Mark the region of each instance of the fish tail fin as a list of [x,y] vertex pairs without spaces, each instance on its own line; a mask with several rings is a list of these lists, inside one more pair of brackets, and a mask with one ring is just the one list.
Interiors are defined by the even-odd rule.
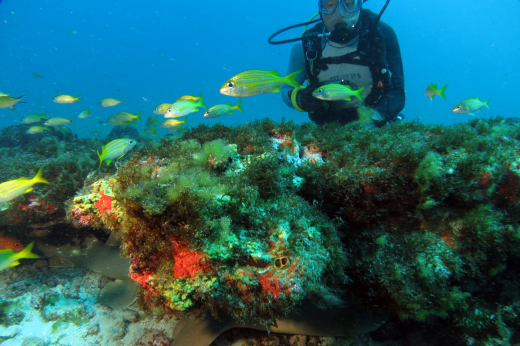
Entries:
[[15,97],[15,99],[19,99],[18,100],[27,95],[25,94],[22,95],[18,97]]
[[140,112],[136,114],[137,119],[141,121],[142,121],[141,116],[140,116],[142,112]]
[[100,154],[99,153],[98,149],[97,152],[96,150],[98,156],[100,160],[100,163],[98,169],[100,169],[102,164],[103,160]]
[[107,160],[105,161],[107,166],[110,165],[110,164],[112,160]]
[[71,124],[75,126],[74,121],[73,123],[73,118],[71,118],[70,121]]
[[295,79],[298,75],[304,69],[301,69],[297,71],[290,74],[283,78],[286,80],[286,84],[288,84],[296,88],[300,88],[300,85]]
[[488,99],[489,100],[485,102],[484,104],[485,108],[486,106],[489,110],[490,108],[488,104],[491,99],[492,98]]
[[[449,83],[446,84],[446,85],[442,87],[439,91],[439,95],[443,98],[444,101],[446,101],[446,97],[445,92],[447,88]],[[433,97],[432,98],[433,100]]]
[[40,168],[36,175],[32,180],[33,183],[44,183],[49,184],[49,182],[45,179],[42,176],[42,167],[40,167]]
[[42,114],[41,118],[44,119],[48,119],[48,117],[46,117],[46,113],[48,113],[46,111]]
[[21,251],[15,255],[17,259],[26,258],[38,258],[41,257],[35,254],[31,253],[31,251],[34,245],[34,241],[33,241],[26,247]]
[[362,92],[364,91],[366,87],[363,87],[355,91],[354,95],[361,101],[363,102]]
[[75,99],[80,102],[81,102],[81,99],[80,98],[81,94],[79,94]]
[[199,97],[199,101],[198,102],[200,105],[200,107],[206,108],[208,107],[204,104],[202,92]]
[[244,113],[243,108],[242,110],[241,105],[242,99],[240,98],[238,102],[233,108],[240,111],[240,112]]
[[45,131],[50,131],[49,127],[45,126],[43,127]]
[[123,103],[123,99],[125,98],[121,98],[121,100],[119,101],[122,105]]
[[201,92],[198,97],[197,100],[200,100],[202,97],[202,92]]

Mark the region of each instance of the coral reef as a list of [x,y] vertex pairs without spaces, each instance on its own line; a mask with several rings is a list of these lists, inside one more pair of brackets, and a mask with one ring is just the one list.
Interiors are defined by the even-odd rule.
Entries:
[[[46,237],[46,230],[68,220],[78,233],[96,230],[119,237],[123,254],[128,255],[131,263],[130,277],[140,286],[141,303],[151,309],[181,316],[225,312],[241,322],[251,317],[265,326],[293,310],[305,297],[324,307],[336,301],[340,291],[364,309],[379,314],[390,314],[390,320],[374,334],[374,340],[417,339],[414,335],[427,333],[429,337],[416,342],[427,345],[450,344],[502,345],[518,343],[519,313],[520,185],[520,125],[500,118],[478,119],[448,127],[406,122],[369,130],[357,124],[316,126],[312,124],[275,123],[266,119],[236,127],[200,125],[175,138],[168,137],[155,141],[142,139],[131,155],[96,173],[97,161],[94,150],[103,143],[95,140],[60,141],[46,136],[45,145],[0,149],[3,161],[0,176],[4,181],[34,174],[40,165],[54,179],[55,185],[38,187],[34,191],[1,206],[0,222],[15,231],[25,224],[25,238]],[[25,312],[0,301],[0,320],[16,323]],[[67,314],[65,323],[74,324]]]
[[183,141],[168,141],[168,156],[152,152],[141,157],[137,155],[120,167],[115,175],[100,180],[86,187],[69,203],[68,216],[75,225],[101,228],[118,234],[122,240],[122,250],[131,257],[131,278],[140,284],[143,298],[149,305],[162,307],[171,312],[201,312],[209,308],[216,314],[220,311],[226,311],[240,321],[253,315],[262,323],[272,322],[275,317],[284,314],[305,297],[329,295],[331,289],[344,283],[347,278],[342,274],[345,261],[341,243],[330,220],[302,199],[289,191],[294,188],[288,161],[280,160],[275,146],[257,157],[238,156],[236,146],[217,139],[203,144],[192,139]]
[[[144,302],[174,311],[195,312],[209,308],[214,314],[223,309],[239,319],[250,314],[265,323],[290,310],[306,295],[325,302],[329,294],[339,288],[364,307],[378,313],[390,313],[402,320],[427,325],[433,321],[449,323],[451,336],[455,339],[488,341],[502,336],[497,331],[497,316],[501,316],[507,328],[515,328],[518,321],[507,312],[516,308],[517,300],[512,288],[519,285],[514,264],[517,260],[520,237],[518,192],[520,155],[518,151],[519,126],[499,118],[488,120],[481,119],[448,127],[423,125],[413,122],[397,124],[377,130],[365,129],[358,125],[297,126],[289,122],[256,121],[237,128],[200,126],[185,133],[177,140],[163,139],[159,145],[142,149],[113,176],[98,183],[112,184],[113,199],[123,216],[99,215],[99,210],[84,210],[81,204],[69,203],[69,216],[76,224],[81,216],[93,216],[92,224],[117,232],[123,242],[123,252],[132,257],[131,277],[141,285]],[[97,193],[87,187],[75,200]]]

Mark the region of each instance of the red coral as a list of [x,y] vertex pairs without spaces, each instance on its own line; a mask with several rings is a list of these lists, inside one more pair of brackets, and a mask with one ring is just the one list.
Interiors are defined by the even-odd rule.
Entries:
[[277,299],[279,294],[281,291],[280,285],[278,280],[272,278],[272,274],[269,272],[265,273],[267,274],[261,275],[257,274],[257,278],[261,286],[263,291],[271,293],[275,299]]
[[[101,191],[101,196],[98,202],[95,202],[95,207],[99,210],[101,215],[106,215],[106,211],[111,212],[112,208],[112,202],[113,198],[110,197],[105,195],[104,191]],[[109,216],[112,213],[108,213]]]
[[174,258],[174,278],[193,278],[202,273],[215,272],[210,263],[206,262],[206,256],[202,253],[197,252],[189,249],[186,243],[174,240],[172,250]]

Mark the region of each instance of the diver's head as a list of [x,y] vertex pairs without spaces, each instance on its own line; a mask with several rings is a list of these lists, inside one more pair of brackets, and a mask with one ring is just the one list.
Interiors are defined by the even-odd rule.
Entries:
[[347,43],[358,35],[358,26],[359,17],[362,7],[363,0],[319,0],[318,2],[320,15],[326,28],[331,34],[328,39],[338,43]]

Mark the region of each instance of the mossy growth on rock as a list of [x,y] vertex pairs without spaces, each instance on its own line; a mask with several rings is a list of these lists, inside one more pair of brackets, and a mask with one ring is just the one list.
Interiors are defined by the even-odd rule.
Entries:
[[[184,133],[176,139],[168,138],[135,150],[133,158],[121,165],[114,176],[97,181],[112,184],[111,206],[115,209],[98,219],[100,225],[117,233],[122,238],[123,250],[132,260],[131,277],[140,285],[144,302],[173,311],[200,312],[206,309],[227,311],[240,320],[251,316],[261,322],[268,322],[291,309],[305,297],[320,299],[336,289],[343,289],[350,298],[366,309],[421,323],[442,323],[450,325],[448,338],[476,338],[483,343],[497,334],[497,304],[507,326],[518,325],[506,312],[517,307],[518,300],[512,289],[520,285],[517,266],[520,244],[520,202],[518,198],[520,182],[519,126],[502,118],[480,119],[447,127],[406,122],[377,129],[367,129],[357,124],[343,126],[306,124],[297,126],[290,122],[255,121],[239,127],[200,126]],[[82,204],[69,203],[69,214],[74,221],[81,217],[88,224],[91,211]],[[93,194],[88,185],[76,198]]]
[[[338,288],[347,280],[342,271],[346,264],[341,244],[332,222],[319,211],[294,193],[291,178],[282,168],[290,166],[278,158],[276,148],[267,142],[263,155],[243,156],[238,154],[236,145],[220,140],[206,142],[202,145],[194,139],[169,141],[168,156],[156,156],[157,150],[146,151],[144,156],[135,155],[104,183],[103,179],[85,188],[69,205],[71,219],[89,225],[99,226],[99,221],[121,237],[124,252],[130,256],[132,264],[131,277],[141,285],[143,299],[150,304],[174,311],[201,313],[207,309],[227,311],[239,320],[253,318],[262,323],[273,322],[275,317],[283,315],[306,297],[330,295],[330,290]],[[99,201],[110,197],[110,213],[98,211],[104,206]],[[110,186],[111,192],[100,197],[99,184]]]

